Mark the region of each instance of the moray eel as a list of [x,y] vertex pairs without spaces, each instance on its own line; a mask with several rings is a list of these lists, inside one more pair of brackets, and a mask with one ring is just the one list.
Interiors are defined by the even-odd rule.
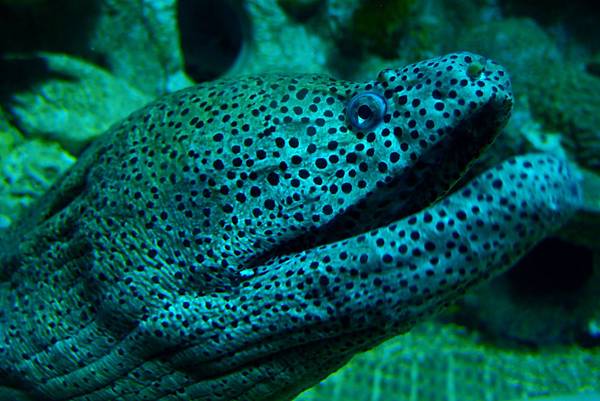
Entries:
[[543,155],[520,156],[501,164],[450,195],[448,191],[473,160],[490,144],[509,117],[512,101],[509,76],[499,64],[473,53],[456,53],[379,73],[375,80],[358,84],[315,75],[270,75],[202,84],[162,97],[115,126],[84,153],[75,166],[4,234],[0,249],[0,398],[44,400],[288,400],[344,364],[350,357],[412,327],[418,321],[446,305],[471,286],[506,269],[534,243],[563,223],[575,208],[579,197],[577,184],[565,162]]

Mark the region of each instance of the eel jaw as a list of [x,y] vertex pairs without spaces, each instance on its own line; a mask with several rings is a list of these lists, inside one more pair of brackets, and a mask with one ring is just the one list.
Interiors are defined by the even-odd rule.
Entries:
[[[273,384],[273,388],[303,389],[316,382],[340,366],[355,353],[369,349],[385,339],[408,330],[421,320],[449,304],[471,287],[504,271],[537,242],[566,222],[581,205],[581,192],[576,176],[565,161],[545,155],[527,155],[509,159],[478,176],[464,187],[431,206],[384,227],[341,241],[269,260],[261,273],[239,290],[248,314],[256,326],[261,321],[276,331],[266,330],[247,335],[228,355],[244,366],[264,363],[284,371],[270,370],[281,383]],[[262,308],[259,315],[252,315],[259,299],[272,301],[267,309]],[[290,380],[293,375],[302,375],[302,380]]]
[[[444,141],[429,149],[421,155],[416,165],[406,169],[386,185],[352,205],[328,222],[281,244],[268,252],[268,257],[262,254],[251,259],[247,265],[252,267],[259,265],[273,255],[286,255],[353,237],[384,226],[423,210],[444,197],[478,158],[495,140],[510,118],[513,104],[512,92],[507,91],[504,96],[494,96],[484,105],[462,120],[460,124],[444,133],[452,138],[448,141]],[[440,166],[452,166],[452,168],[440,168]]]

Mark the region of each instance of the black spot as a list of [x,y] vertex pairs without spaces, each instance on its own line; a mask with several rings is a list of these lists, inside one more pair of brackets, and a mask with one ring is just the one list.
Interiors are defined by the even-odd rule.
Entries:
[[261,191],[259,187],[255,186],[252,186],[250,190],[250,195],[253,197],[257,197],[261,195]]
[[303,100],[306,96],[308,92],[309,91],[305,88],[303,88],[296,93],[296,98],[299,100]]
[[327,163],[326,159],[322,158],[318,158],[315,160],[315,164],[317,168],[322,169],[326,168],[327,164]]
[[278,185],[279,183],[279,176],[278,174],[274,172],[270,172],[267,177],[267,181],[272,185]]
[[274,200],[270,199],[266,199],[264,202],[265,209],[266,208],[270,210],[273,210],[275,208],[275,204]]
[[213,167],[217,170],[222,170],[224,168],[224,164],[223,164],[222,160],[218,159],[213,162]]

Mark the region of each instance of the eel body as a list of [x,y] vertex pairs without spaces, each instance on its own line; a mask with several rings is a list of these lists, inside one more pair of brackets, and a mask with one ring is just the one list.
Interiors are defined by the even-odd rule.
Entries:
[[512,103],[509,77],[501,66],[481,56],[462,52],[427,60],[403,68],[383,70],[372,82],[355,83],[314,75],[271,75],[203,84],[162,97],[113,127],[84,153],[75,166],[4,234],[0,246],[0,399],[31,400],[195,400],[212,401],[288,400],[344,364],[353,355],[411,328],[415,323],[451,302],[469,287],[502,271],[534,244],[565,221],[578,204],[577,184],[565,162],[543,155],[518,156],[494,168],[448,196],[447,192],[475,158],[492,142],[509,117]]

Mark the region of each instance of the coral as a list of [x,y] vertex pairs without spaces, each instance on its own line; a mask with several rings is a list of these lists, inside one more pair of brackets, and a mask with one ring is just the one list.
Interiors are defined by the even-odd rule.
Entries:
[[106,0],[101,2],[93,29],[90,35],[89,45],[97,54],[101,54],[103,63],[109,67],[112,73],[140,91],[154,96],[190,85],[192,81],[183,74],[184,62],[179,40],[179,33],[177,21],[177,0],[136,0],[132,1]]
[[76,154],[117,120],[124,117],[136,108],[146,103],[149,98],[126,83],[98,67],[76,58],[65,55],[43,53],[29,56],[15,56],[4,61],[15,65],[16,75],[25,68],[29,73],[25,81],[14,84],[8,89],[5,84],[4,107],[16,126],[28,137],[49,139],[57,142],[71,153]]
[[76,159],[56,144],[37,140],[24,142],[12,148],[9,153],[0,159],[0,227],[7,227],[19,213],[41,195],[46,192],[58,176],[74,163]]
[[301,71],[305,72],[324,73],[328,71],[328,59],[332,46],[332,40],[322,36],[308,25],[300,22],[289,16],[276,0],[247,0],[245,4],[245,11],[248,19],[249,31],[243,51],[233,68],[227,73],[228,77],[243,74],[252,74],[267,71],[294,72]]
[[[0,169],[2,167],[14,148],[16,146],[24,140],[20,132],[8,122],[7,117],[2,108],[0,106]],[[6,192],[6,184],[0,184],[0,228],[7,227],[20,210],[10,198],[5,196]]]

